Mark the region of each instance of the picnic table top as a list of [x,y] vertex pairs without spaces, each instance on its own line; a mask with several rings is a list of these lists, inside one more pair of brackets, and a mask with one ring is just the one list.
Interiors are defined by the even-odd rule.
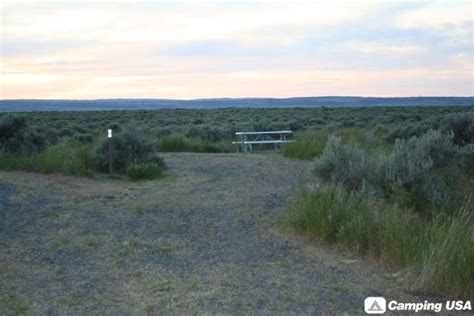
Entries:
[[294,142],[296,141],[292,140],[265,140],[263,141],[233,141],[232,144],[280,144]]
[[268,134],[289,134],[293,132],[291,131],[285,130],[283,131],[272,131],[254,132],[237,132],[234,134],[239,135],[251,135]]

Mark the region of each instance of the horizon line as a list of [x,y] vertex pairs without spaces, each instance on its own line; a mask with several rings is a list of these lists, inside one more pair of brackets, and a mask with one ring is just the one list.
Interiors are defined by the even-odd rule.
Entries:
[[474,98],[474,95],[466,96],[439,95],[421,96],[374,96],[340,95],[325,95],[321,96],[303,96],[281,97],[273,97],[269,96],[263,97],[221,97],[201,98],[185,99],[163,98],[137,98],[133,97],[127,98],[106,98],[84,99],[73,99],[51,98],[36,98],[0,99],[0,102],[5,101],[95,101],[118,100],[150,100],[173,101],[195,101],[218,100],[233,100],[256,99],[270,99],[281,100],[303,98],[348,98],[385,99],[430,98]]

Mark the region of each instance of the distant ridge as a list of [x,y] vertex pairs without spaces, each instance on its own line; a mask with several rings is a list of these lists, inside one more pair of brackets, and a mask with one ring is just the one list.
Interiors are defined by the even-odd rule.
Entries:
[[324,97],[303,97],[281,98],[220,98],[185,100],[161,99],[108,99],[86,100],[0,100],[0,112],[54,111],[91,111],[114,110],[145,110],[179,108],[207,109],[237,107],[237,108],[248,107],[358,107],[385,106],[474,106],[474,97],[368,97],[340,96],[326,96]]

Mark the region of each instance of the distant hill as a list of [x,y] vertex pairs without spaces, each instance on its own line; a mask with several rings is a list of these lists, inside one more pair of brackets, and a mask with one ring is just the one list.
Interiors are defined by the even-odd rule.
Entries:
[[216,108],[241,107],[347,107],[396,106],[450,106],[455,105],[466,106],[470,106],[474,105],[474,97],[411,97],[389,98],[367,97],[339,97],[329,96],[327,97],[304,97],[282,98],[225,98],[182,100],[160,99],[109,99],[87,100],[0,100],[0,112],[48,111],[88,111],[111,110],[141,110],[173,108],[205,108],[209,109]]

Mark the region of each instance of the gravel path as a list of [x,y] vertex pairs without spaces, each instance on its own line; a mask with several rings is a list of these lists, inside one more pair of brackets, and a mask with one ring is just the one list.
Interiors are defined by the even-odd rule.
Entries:
[[134,183],[125,180],[104,178],[92,179],[0,172],[0,305],[0,314],[120,314],[191,313],[325,314],[360,314],[363,310],[363,300],[368,295],[421,300],[405,292],[390,279],[388,273],[376,264],[348,256],[297,236],[282,225],[298,188],[308,182],[307,164],[273,155],[205,154],[164,154],[169,169],[167,177],[157,181]]

